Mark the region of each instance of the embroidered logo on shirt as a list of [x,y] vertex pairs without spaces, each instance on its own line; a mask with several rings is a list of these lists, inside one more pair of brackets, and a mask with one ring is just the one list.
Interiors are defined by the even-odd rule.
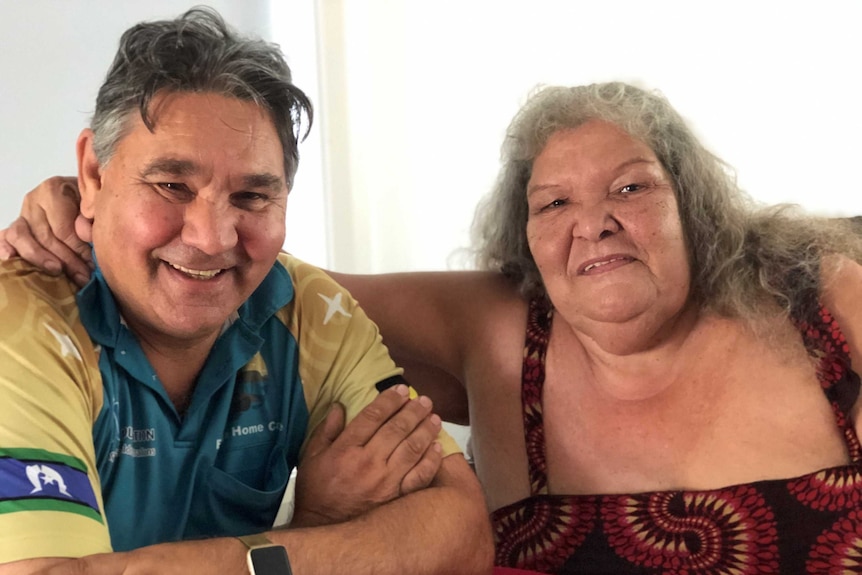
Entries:
[[43,491],[43,487],[55,485],[61,494],[69,498],[71,498],[64,480],[61,474],[56,469],[44,464],[27,465],[25,471],[28,478],[33,486],[33,489],[30,494],[38,493]]
[[253,408],[260,408],[265,398],[266,386],[268,382],[268,371],[264,360],[259,352],[236,374],[236,383],[232,400],[231,413],[235,415]]
[[283,431],[284,425],[279,421],[271,420],[270,410],[267,405],[267,389],[270,383],[270,379],[268,369],[262,355],[258,353],[236,374],[235,385],[231,404],[229,421],[222,437],[216,440],[216,449],[220,449],[225,440],[242,441],[249,440],[253,442],[260,443],[257,437],[262,434],[270,434]]
[[76,458],[39,449],[0,449],[0,513],[41,510],[60,511],[75,513],[103,522],[94,491],[87,474],[86,464]]

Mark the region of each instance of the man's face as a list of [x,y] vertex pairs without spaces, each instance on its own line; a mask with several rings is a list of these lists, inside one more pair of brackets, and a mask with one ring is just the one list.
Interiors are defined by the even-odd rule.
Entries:
[[159,94],[150,105],[156,128],[150,133],[137,113],[130,115],[128,129],[108,163],[99,169],[92,152],[92,133],[85,129],[78,146],[83,215],[93,218],[93,246],[101,268],[131,330],[152,345],[191,345],[214,340],[226,319],[249,297],[270,270],[284,241],[287,188],[281,144],[269,115],[253,103],[209,93]]

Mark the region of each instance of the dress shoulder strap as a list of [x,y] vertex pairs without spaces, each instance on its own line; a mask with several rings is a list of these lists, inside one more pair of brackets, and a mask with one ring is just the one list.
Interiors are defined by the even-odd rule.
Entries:
[[837,424],[844,437],[851,460],[857,464],[862,463],[862,449],[850,413],[860,393],[860,379],[858,374],[852,369],[848,344],[837,322],[826,308],[821,305],[813,312],[802,318],[795,316],[794,320],[799,330],[808,353],[816,362],[818,379],[835,415]]
[[545,378],[545,361],[553,315],[553,309],[547,298],[533,298],[529,304],[522,371],[522,388],[521,392],[523,421],[531,487],[531,495],[547,494],[546,463],[542,408],[542,391]]

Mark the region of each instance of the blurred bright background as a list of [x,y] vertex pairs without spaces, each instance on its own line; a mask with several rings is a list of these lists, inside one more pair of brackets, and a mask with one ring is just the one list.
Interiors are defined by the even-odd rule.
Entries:
[[[619,79],[662,91],[690,122],[709,147],[736,168],[741,185],[762,202],[794,202],[824,214],[862,215],[862,187],[854,174],[862,156],[858,27],[862,21],[862,3],[856,0],[805,2],[730,0],[724,2],[536,0],[225,0],[209,2],[237,29],[280,43],[294,71],[296,82],[317,105],[313,132],[302,147],[299,177],[289,200],[287,250],[314,263],[343,271],[368,272],[465,267],[473,209],[495,180],[500,142],[508,122],[530,92],[539,84],[576,84]],[[124,28],[140,20],[177,16],[193,3],[174,0],[0,0],[0,163],[3,179],[0,201],[0,225],[16,216],[22,195],[48,175],[75,173],[74,141],[89,120],[96,93]]]

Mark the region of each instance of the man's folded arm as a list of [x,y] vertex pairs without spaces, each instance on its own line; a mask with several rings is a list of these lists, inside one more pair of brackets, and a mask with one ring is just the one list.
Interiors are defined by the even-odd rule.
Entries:
[[[389,502],[351,521],[329,527],[308,529],[284,533],[272,533],[272,539],[285,545],[296,573],[362,573],[457,574],[490,573],[493,562],[493,539],[482,492],[478,481],[461,454],[455,454],[445,458],[431,487]],[[330,558],[329,565],[319,565],[323,549]]]
[[[325,527],[272,531],[266,534],[271,541],[286,547],[294,573],[305,575],[326,574],[375,575],[486,574],[492,571],[493,541],[480,487],[474,475],[460,454],[446,457],[431,487],[396,499],[350,521]],[[154,545],[125,553],[104,554],[69,560],[35,559],[0,566],[0,574],[101,575],[159,573],[247,575],[244,544],[233,538],[214,539]]]

